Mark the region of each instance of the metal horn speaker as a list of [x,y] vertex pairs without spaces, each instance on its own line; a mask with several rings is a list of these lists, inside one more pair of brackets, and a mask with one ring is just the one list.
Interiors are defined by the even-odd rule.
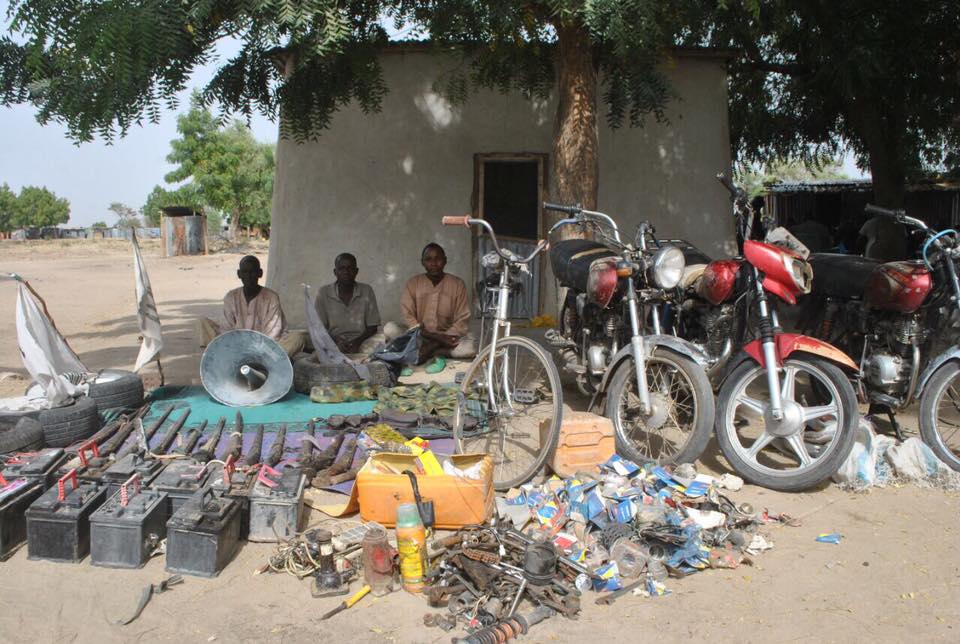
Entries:
[[233,330],[218,336],[208,345],[201,358],[200,372],[202,385],[212,397],[223,404],[235,407],[254,406],[269,404],[283,398],[289,391],[293,382],[293,369],[289,358],[279,344],[264,334],[250,330]]

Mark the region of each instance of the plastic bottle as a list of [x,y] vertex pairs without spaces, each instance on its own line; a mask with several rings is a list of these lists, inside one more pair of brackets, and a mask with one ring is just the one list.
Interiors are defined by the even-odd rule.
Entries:
[[643,547],[631,541],[627,538],[620,538],[613,545],[610,551],[610,559],[616,561],[619,572],[624,578],[635,578],[639,577],[647,566],[648,560],[648,556]]
[[400,564],[400,569],[402,585],[405,590],[412,593],[421,593],[425,585],[425,576],[427,571],[426,556],[426,532],[420,517],[416,504],[412,503],[399,504],[397,510],[396,533]]
[[375,596],[383,596],[390,593],[393,589],[394,571],[393,552],[388,540],[387,530],[378,525],[373,525],[362,539],[362,558],[365,583],[371,587],[371,593]]

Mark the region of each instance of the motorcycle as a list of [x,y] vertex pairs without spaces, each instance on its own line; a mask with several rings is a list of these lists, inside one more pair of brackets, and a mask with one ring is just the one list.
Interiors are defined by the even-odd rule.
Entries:
[[820,254],[810,256],[815,276],[811,295],[803,305],[807,312],[800,327],[825,340],[834,342],[860,358],[861,376],[859,383],[873,413],[887,413],[899,440],[905,438],[895,415],[919,399],[920,405],[919,423],[922,438],[942,460],[956,470],[960,470],[960,324],[960,284],[956,273],[960,252],[956,230],[933,231],[921,220],[908,216],[903,212],[868,205],[865,212],[890,218],[923,237],[922,260],[883,263],[859,256]]
[[745,193],[722,174],[716,176],[731,193],[742,256],[690,267],[685,276],[675,324],[676,332],[702,349],[708,355],[710,380],[719,388],[715,428],[720,449],[734,470],[749,482],[778,491],[795,491],[810,488],[835,474],[852,449],[859,417],[857,397],[848,375],[858,372],[856,363],[842,351],[821,340],[802,335],[784,333],[780,327],[777,308],[778,300],[794,306],[798,295],[809,292],[813,273],[805,259],[807,249],[783,228],[774,228],[769,220],[761,220],[765,241],[752,240],[755,214]]
[[657,305],[680,281],[684,267],[683,253],[672,246],[650,247],[647,240],[653,233],[648,223],[641,224],[633,243],[622,242],[616,222],[606,214],[576,207],[544,203],[544,208],[569,215],[551,228],[551,234],[564,226],[575,225],[597,239],[564,239],[551,244],[549,255],[554,275],[567,291],[560,318],[560,329],[548,332],[547,341],[559,350],[564,370],[573,373],[582,392],[593,397],[588,408],[593,410],[605,398],[605,414],[613,422],[618,452],[637,462],[679,463],[697,460],[709,440],[716,405],[703,367],[704,357],[686,341],[661,332]]

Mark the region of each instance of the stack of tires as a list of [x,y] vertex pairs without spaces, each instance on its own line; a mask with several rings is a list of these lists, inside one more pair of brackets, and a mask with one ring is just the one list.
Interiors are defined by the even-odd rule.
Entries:
[[51,409],[15,412],[0,412],[0,453],[35,450],[44,447],[66,447],[82,441],[97,432],[103,424],[101,414],[113,409],[134,409],[142,405],[144,398],[143,384],[139,376],[131,372],[115,370],[107,370],[99,374],[89,385],[88,395],[76,399],[66,405]]

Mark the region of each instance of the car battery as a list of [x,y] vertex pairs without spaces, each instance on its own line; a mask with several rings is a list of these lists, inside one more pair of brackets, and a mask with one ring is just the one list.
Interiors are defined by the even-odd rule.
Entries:
[[93,483],[78,483],[76,470],[71,470],[59,479],[56,485],[45,491],[25,512],[27,525],[28,559],[45,559],[69,562],[79,562],[90,550],[90,528],[89,517],[106,499],[106,490]]
[[[112,462],[107,457],[101,457],[96,441],[93,440],[80,446],[77,450],[76,455],[81,464],[77,468],[78,479],[82,483],[86,482],[91,483],[101,483],[106,470],[112,466]],[[70,467],[69,460],[66,467]]]
[[90,547],[92,565],[117,568],[140,568],[145,564],[154,550],[166,536],[166,520],[167,496],[165,492],[143,488],[138,474],[134,474],[126,482],[122,483],[117,493],[107,499],[90,517],[91,542]]
[[238,549],[240,541],[240,504],[235,500],[216,491],[208,485],[186,501],[170,519],[167,524],[166,569],[171,572],[208,577],[214,577],[229,563]]
[[67,460],[68,456],[62,448],[49,448],[34,452],[14,454],[6,458],[2,474],[9,480],[20,478],[24,478],[30,481],[39,481],[44,491],[52,486],[58,478],[57,471]]
[[139,454],[130,454],[117,461],[104,471],[102,477],[102,484],[106,486],[109,498],[119,490],[121,484],[135,474],[139,474],[142,485],[149,486],[156,475],[163,467],[163,461],[156,459],[146,459]]
[[26,539],[26,526],[25,511],[43,492],[44,488],[40,481],[20,477],[8,480],[0,474],[0,561],[4,561],[11,556]]
[[289,465],[278,471],[264,464],[260,468],[258,475],[249,493],[250,509],[249,540],[257,542],[275,542],[294,538],[299,530],[301,519],[303,515],[305,478],[300,467]]
[[211,468],[209,481],[212,488],[217,492],[236,501],[240,509],[240,539],[247,539],[249,533],[250,517],[250,503],[249,496],[254,477],[248,472],[236,470],[232,456],[227,459],[225,465],[214,464]]
[[166,518],[168,519],[192,496],[205,484],[209,477],[210,471],[206,465],[189,460],[174,460],[167,465],[153,480],[150,487],[155,490],[161,491],[166,493],[168,501],[166,505]]

